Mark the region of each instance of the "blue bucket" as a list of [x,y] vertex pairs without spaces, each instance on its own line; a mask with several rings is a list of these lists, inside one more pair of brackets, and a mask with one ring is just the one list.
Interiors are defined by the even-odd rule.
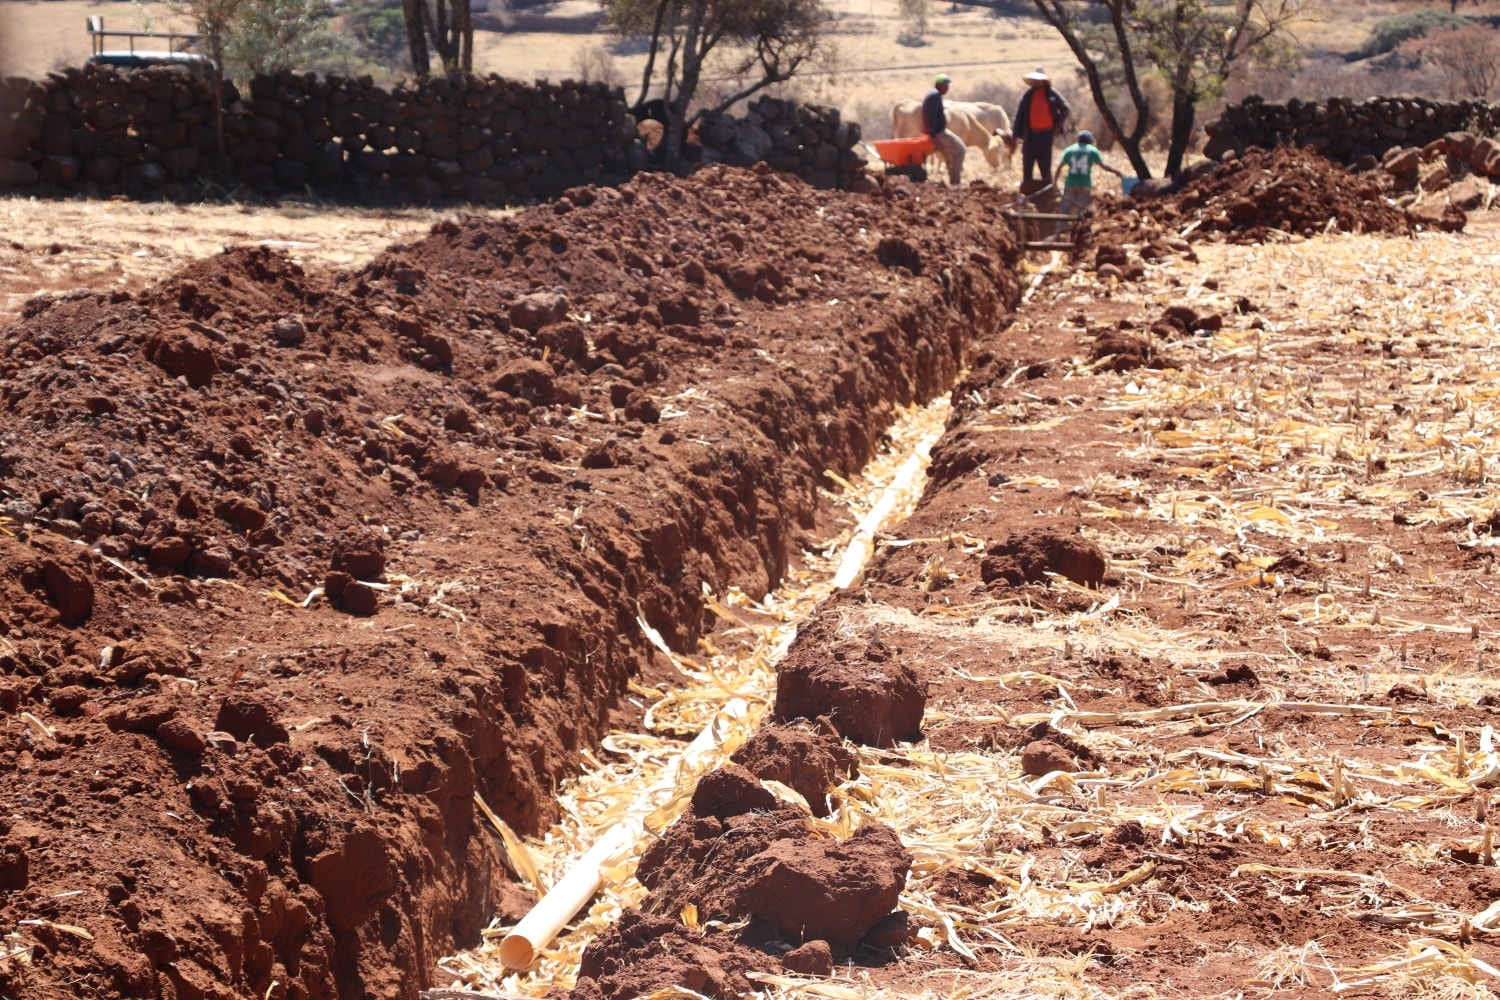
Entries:
[[1122,195],[1129,196],[1139,181],[1139,178],[1132,176],[1122,176],[1120,180],[1121,190]]

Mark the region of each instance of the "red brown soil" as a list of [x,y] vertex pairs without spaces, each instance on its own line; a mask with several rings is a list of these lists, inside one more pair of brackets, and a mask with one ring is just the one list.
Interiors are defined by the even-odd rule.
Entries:
[[[889,956],[888,949],[906,943],[914,930],[895,908],[912,862],[895,830],[871,822],[843,841],[819,833],[800,806],[782,804],[761,782],[769,779],[788,785],[806,798],[812,816],[828,815],[827,793],[859,772],[830,719],[820,717],[816,723],[766,724],[732,755],[732,761],[704,775],[697,783],[688,809],[645,851],[636,876],[650,891],[645,900],[587,946],[571,1000],[623,1000],[681,985],[719,1000],[732,1000],[754,989],[745,973],[777,970],[828,976],[835,962],[849,960],[859,948]],[[702,934],[692,933],[677,919],[691,908],[707,927]]]
[[[700,778],[688,808],[641,857],[636,876],[651,891],[644,901],[587,947],[573,1000],[622,1000],[679,984],[721,1000],[730,1000],[752,990],[746,972],[786,969],[829,973],[834,962],[846,960],[863,944],[876,948],[889,946],[865,938],[891,917],[913,860],[895,831],[879,822],[866,824],[843,841],[818,834],[801,807],[781,804],[759,781],[790,774],[787,752],[800,747],[812,751],[800,769],[806,787],[821,791],[850,777],[848,753],[830,733],[797,726],[770,726],[757,733],[736,756],[745,762],[725,765]],[[717,922],[737,927],[691,934],[675,919],[693,906],[701,923]]]
[[766,591],[835,515],[819,497],[825,470],[854,473],[878,444],[893,407],[942,392],[968,361],[974,332],[995,328],[1019,295],[998,193],[901,188],[869,197],[817,192],[769,173],[713,168],[684,181],[646,176],[618,190],[583,189],[510,220],[450,223],[350,274],[309,273],[273,251],[245,250],[202,261],[143,293],[80,293],[30,303],[23,320],[1,332],[0,529],[0,770],[0,924],[23,928],[33,961],[0,965],[0,990],[27,996],[410,997],[433,982],[437,957],[476,941],[483,923],[522,904],[472,803],[475,792],[516,829],[536,833],[557,815],[547,791],[611,725],[629,724],[627,682],[664,676],[636,616],[685,650],[708,628],[701,588]]
[[731,760],[762,780],[776,780],[795,790],[807,800],[813,816],[826,816],[829,811],[826,793],[830,787],[858,776],[858,769],[852,755],[841,743],[833,726],[821,719],[818,724],[764,725],[732,755]]
[[1264,243],[1277,233],[1307,236],[1324,232],[1408,234],[1415,230],[1412,216],[1389,200],[1389,178],[1380,172],[1356,173],[1306,150],[1282,146],[1267,150],[1252,149],[1224,164],[1205,164],[1191,172],[1182,189],[1170,195],[1145,199],[1103,198],[1074,235],[1079,255],[1092,261],[1102,252],[1104,264],[1126,244],[1140,245],[1138,251],[1146,260],[1166,257],[1171,250],[1162,240],[1219,238],[1236,243]]
[[[1337,587],[1365,622],[1377,610],[1437,621],[1477,621],[1488,638],[1495,617],[1459,601],[1468,586],[1484,587],[1483,569],[1453,539],[1471,527],[1463,517],[1441,526],[1400,513],[1343,508],[1333,515],[1357,543],[1316,545],[1262,534],[1252,541],[1208,525],[1164,522],[1148,506],[1165,495],[1255,497],[1266,470],[1236,466],[1222,454],[1204,458],[1202,470],[1166,454],[1143,459],[1133,444],[1141,416],[1122,413],[1129,373],[1081,369],[1102,334],[1122,330],[1135,337],[1170,319],[1149,341],[1199,387],[1243,377],[1247,360],[1211,343],[1216,324],[1245,331],[1257,315],[1198,303],[1163,310],[1184,287],[1233,279],[1176,253],[1170,266],[1148,271],[1139,292],[1119,293],[1064,273],[1027,304],[1003,337],[981,342],[974,366],[954,391],[956,413],[933,454],[930,485],[916,512],[896,533],[909,543],[882,549],[865,572],[863,586],[820,609],[820,619],[860,621],[870,606],[888,609],[878,636],[928,688],[924,750],[1011,755],[1018,775],[1059,770],[1119,771],[1120,763],[1044,727],[1023,729],[1005,717],[1070,710],[1051,683],[996,680],[1011,671],[1041,670],[1066,680],[1079,712],[1114,713],[1201,701],[1330,696],[1315,684],[1363,670],[1403,641],[1387,634],[1293,623],[1277,613],[1287,603]],[[1375,906],[1345,907],[1317,880],[1295,887],[1240,870],[1247,865],[1378,873],[1409,893],[1471,914],[1493,903],[1500,887],[1476,850],[1480,829],[1465,799],[1452,821],[1446,806],[1358,814],[1368,836],[1334,832],[1354,816],[1296,800],[1229,793],[1164,797],[1172,810],[1221,809],[1247,819],[1247,831],[1168,844],[1163,829],[1128,820],[1083,838],[1056,831],[997,839],[989,857],[1023,856],[1031,874],[1082,862],[1088,878],[1104,882],[1153,863],[1130,919],[1111,926],[1015,916],[1002,929],[1011,947],[982,952],[973,969],[999,976],[1037,967],[1026,956],[1090,955],[1079,982],[1107,996],[1166,982],[1195,997],[1247,991],[1257,969],[1244,958],[1315,942],[1324,963],[1346,969],[1404,955],[1412,930],[1381,922]],[[1476,640],[1428,630],[1410,641],[1426,651],[1410,682],[1349,698],[1414,713],[1381,725],[1288,711],[1265,712],[1247,726],[1181,734],[1141,749],[1164,754],[1192,747],[1229,748],[1249,755],[1344,755],[1394,764],[1412,760],[1434,724],[1449,732],[1493,724],[1496,698],[1434,697],[1417,678],[1450,663],[1477,672]],[[1042,609],[1059,616],[1087,612],[1114,598],[1128,619],[1211,637],[1225,658],[1198,664],[1192,652],[1121,648],[1041,652],[973,638],[986,611]],[[1095,540],[1111,562],[1140,561],[1128,578],[1108,568],[1095,592],[992,571],[998,547],[1017,552],[1015,539],[1084,537]],[[1225,583],[1252,551],[1288,581],[1285,596],[1246,586],[1187,592],[1165,579],[1176,545],[1219,553]],[[934,897],[971,912],[1012,905],[1016,891],[975,872],[953,869],[925,883]],[[887,969],[878,982],[896,992],[930,990],[939,970],[960,965],[951,955],[911,952],[908,976]],[[833,660],[849,646],[847,634],[802,632],[788,656],[795,662]],[[1323,331],[1300,362],[1324,372],[1364,350]],[[1146,416],[1163,432],[1209,419],[1213,408],[1192,399]],[[1259,842],[1256,824],[1309,831],[1317,815],[1331,844]],[[1295,288],[1257,306],[1268,320],[1291,326],[1301,321]],[[1434,495],[1462,487],[1451,475],[1421,476],[1421,488]],[[1356,597],[1366,572],[1402,596]],[[1493,941],[1463,939],[1464,950],[1487,962],[1500,957]],[[1321,995],[1330,978],[1317,972],[1291,995]],[[1401,554],[1405,563],[1383,567],[1374,561],[1382,547]],[[1141,740],[1130,724],[1100,727],[1124,740]],[[928,622],[955,622],[950,639],[935,637]],[[1122,485],[1101,497],[1093,484],[1100,479]],[[1432,596],[1410,596],[1433,573]],[[900,611],[912,616],[909,628],[890,625]]]
[[840,628],[836,616],[815,614],[799,627],[798,639],[778,667],[777,690],[773,717],[783,722],[799,719],[825,719],[846,739],[869,746],[888,747],[895,742],[919,739],[927,695],[926,682],[904,662],[901,649],[894,649],[880,639],[878,632],[852,635]]
[[[4,333],[6,511],[0,759],[13,778],[0,792],[0,917],[37,945],[33,965],[0,968],[20,995],[262,996],[409,995],[431,980],[432,959],[520,905],[469,805],[474,790],[526,831],[552,818],[545,789],[610,722],[627,678],[660,676],[623,593],[681,649],[704,629],[699,585],[766,585],[832,517],[815,499],[821,468],[849,471],[873,448],[889,400],[921,395],[969,362],[923,503],[853,592],[832,601],[800,634],[785,665],[864,705],[851,676],[897,677],[912,691],[883,708],[902,720],[925,700],[929,749],[1011,755],[1022,769],[1123,770],[1117,743],[1093,751],[1058,726],[1005,723],[1019,713],[1068,714],[1053,683],[1001,674],[1042,669],[1065,679],[1078,710],[1110,713],[1229,698],[1311,696],[1394,655],[1388,631],[1307,625],[1280,616],[1279,591],[1223,584],[1253,555],[1288,581],[1287,600],[1331,586],[1363,624],[1375,611],[1482,628],[1414,633],[1411,684],[1384,685],[1350,700],[1411,708],[1370,721],[1270,707],[1230,728],[1162,734],[1148,752],[1336,755],[1394,766],[1494,721],[1496,699],[1429,695],[1426,677],[1482,682],[1496,616],[1467,602],[1489,565],[1454,544],[1473,525],[1348,501],[1331,514],[1359,541],[1320,543],[1161,521],[1151,502],[1170,493],[1214,497],[1261,489],[1253,464],[1141,454],[1120,403],[1131,374],[1083,367],[1104,331],[1151,331],[1152,358],[1226,384],[1244,376],[1246,356],[1217,350],[1209,324],[1249,328],[1245,307],[1171,306],[1185,278],[1231,282],[1234,276],[1143,264],[1139,299],[1061,272],[1002,330],[1016,292],[1009,249],[987,192],[898,191],[867,200],[815,193],[760,175],[712,170],[685,182],[651,179],[502,224],[465,222],[346,277],[304,274],[274,255],[234,254],[129,302],[83,296],[46,306]],[[1250,956],[1316,943],[1320,962],[1347,969],[1402,955],[1417,930],[1383,920],[1382,904],[1413,897],[1473,915],[1500,895],[1500,879],[1478,853],[1480,800],[1453,799],[1405,810],[1313,809],[1314,779],[1303,795],[1110,789],[1110,803],[1230,816],[1222,833],[1184,838],[1129,818],[1089,833],[1004,831],[986,849],[994,861],[1024,857],[1036,881],[1059,869],[1104,882],[1154,863],[1150,880],[1130,886],[1131,918],[1113,926],[1016,917],[967,972],[1010,975],[1024,956],[1085,955],[1087,984],[1105,994],[1166,982],[1193,996],[1246,991]],[[820,865],[851,843],[809,841],[807,816],[777,803],[753,778],[781,777],[774,745],[716,773],[646,865],[657,913],[632,913],[592,948],[577,1000],[642,993],[672,982],[720,996],[746,988],[745,970],[828,966],[816,940],[838,939],[886,990],[933,991],[928,972],[959,965],[953,953],[909,950],[911,923],[823,924],[815,941],[772,920],[792,899],[836,885],[864,861]],[[972,627],[981,608],[1085,616],[1109,598],[1141,622],[1211,640],[1212,655],[1058,643],[1055,655],[889,626],[846,628],[871,606]],[[1056,574],[1076,537],[1119,565],[1088,586],[984,572],[985,561],[1033,551]],[[997,906],[1007,886],[957,867],[935,876],[934,898],[974,910]],[[684,902],[724,915],[764,905],[758,936],[698,935],[676,917]],[[1390,880],[1391,900],[1243,870],[1247,864]],[[1333,382],[1364,346],[1332,329],[1293,360]],[[1191,541],[1224,568],[1192,594],[1162,575]],[[1208,404],[1189,400],[1141,418],[1162,433],[1212,417]],[[793,711],[853,735],[856,717],[831,698]],[[317,583],[341,585],[342,612],[319,599],[303,610],[264,594],[275,587],[298,599]],[[1284,328],[1306,321],[1289,292],[1249,306]],[[1466,486],[1447,466],[1406,484],[1432,498]],[[1500,947],[1481,937],[1455,941],[1493,965]],[[887,718],[862,734],[878,744],[907,729]],[[1316,830],[1330,839],[1266,841],[1277,829]],[[1383,352],[1394,363],[1428,348],[1395,340]],[[904,852],[888,839],[874,855],[895,871]],[[732,860],[726,880],[699,862]]]

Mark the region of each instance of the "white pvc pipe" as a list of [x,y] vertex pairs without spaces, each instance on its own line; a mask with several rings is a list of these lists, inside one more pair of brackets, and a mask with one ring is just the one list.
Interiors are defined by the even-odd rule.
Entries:
[[558,932],[596,893],[601,883],[601,869],[623,851],[629,848],[643,829],[637,819],[627,819],[608,830],[541,899],[502,941],[500,951],[502,961],[509,969],[524,969],[534,961],[536,954],[552,940]]
[[[588,903],[602,885],[602,872],[646,834],[645,819],[660,808],[659,799],[677,792],[684,767],[706,771],[704,758],[718,748],[727,734],[724,730],[732,722],[746,718],[750,707],[744,699],[732,698],[652,785],[640,794],[622,820],[605,832],[502,940],[500,954],[504,964],[515,971],[528,967],[566,924]],[[908,497],[930,461],[930,449],[942,432],[940,426],[922,438],[867,514],[860,520],[834,578],[835,588],[844,589],[857,579],[874,548],[874,536],[891,517],[899,503]],[[671,652],[657,632],[641,620],[641,626],[654,645],[669,657]],[[684,810],[690,797],[682,796],[677,805]]]
[[904,462],[891,482],[883,491],[876,503],[859,522],[834,577],[833,584],[836,589],[846,589],[859,577],[874,548],[874,536],[891,516],[897,503],[908,496],[915,481],[924,471],[929,460],[930,442],[924,442]]
[[[747,716],[749,705],[744,699],[733,698],[683,751],[663,775],[640,795],[622,820],[605,832],[541,899],[502,941],[500,948],[501,959],[508,968],[518,970],[528,967],[557,934],[588,902],[602,885],[602,871],[631,849],[646,832],[644,820],[660,807],[658,797],[664,792],[676,792],[683,767],[699,765],[704,757],[719,747],[724,737],[723,726]],[[681,806],[685,808],[690,798],[683,796]]]

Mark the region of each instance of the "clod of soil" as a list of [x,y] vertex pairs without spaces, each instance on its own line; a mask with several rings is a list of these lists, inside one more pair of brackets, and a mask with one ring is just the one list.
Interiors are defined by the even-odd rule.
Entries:
[[[748,990],[743,972],[775,968],[775,956],[755,946],[775,941],[822,945],[792,952],[793,968],[813,971],[848,953],[894,909],[912,860],[891,828],[871,823],[844,842],[814,836],[799,809],[779,805],[745,769],[731,763],[701,778],[689,809],[643,854],[636,875],[651,891],[638,910],[631,910],[585,950],[574,1000],[600,995],[607,1000],[638,995],[676,984],[725,1000]],[[690,904],[696,908],[700,921],[749,922],[742,932],[711,931],[704,935],[689,934],[676,917]]]
[[1168,367],[1168,362],[1154,354],[1153,347],[1149,340],[1123,331],[1107,330],[1098,335],[1089,353],[1089,360],[1096,363],[1095,370],[1128,371],[1145,367]]
[[1030,743],[1023,748],[1021,756],[1022,773],[1029,776],[1042,776],[1056,771],[1071,772],[1077,770],[1077,763],[1072,754],[1057,744],[1050,741],[1043,740]]
[[863,936],[895,908],[913,859],[893,829],[880,823],[869,823],[845,841],[830,839],[776,841],[744,865],[740,912],[767,923],[785,940],[825,940],[843,955],[853,950]]
[[[36,298],[0,336],[0,465],[4,478],[0,565],[35,569],[0,577],[0,710],[31,713],[46,726],[0,727],[1,878],[0,925],[35,919],[87,928],[89,939],[25,924],[36,952],[0,989],[36,996],[87,988],[122,995],[241,996],[410,996],[433,983],[437,958],[473,941],[507,895],[499,854],[475,820],[475,792],[516,829],[535,833],[556,817],[549,790],[611,724],[629,723],[629,680],[659,668],[638,618],[687,650],[710,626],[702,589],[765,592],[786,574],[805,537],[844,518],[820,497],[826,470],[852,475],[873,455],[893,408],[936,396],[967,365],[974,335],[997,327],[1019,293],[1000,191],[890,188],[872,197],[817,191],[769,172],[710,167],[685,179],[645,175],[618,189],[581,189],[513,218],[451,221],[349,273],[312,272],[263,247],[207,258],[139,294],[118,290]],[[776,876],[802,870],[784,858],[757,883],[777,905]],[[914,683],[906,719],[886,734],[913,734],[922,714]],[[855,909],[872,917],[897,864]],[[885,240],[910,248],[910,255],[877,252]]]
[[826,718],[844,738],[869,746],[886,747],[896,742],[919,739],[927,694],[926,682],[901,661],[900,652],[881,642],[876,631],[863,635],[847,635],[832,616],[815,616],[805,622],[778,668],[777,694],[772,716],[779,721]]
[[844,747],[828,722],[819,727],[802,724],[764,726],[731,756],[731,760],[760,779],[779,781],[795,790],[806,799],[813,814],[821,817],[830,814],[827,791],[831,787],[858,776],[858,768],[853,756]]
[[717,1000],[736,1000],[756,988],[743,974],[748,971],[764,971],[775,963],[768,954],[726,939],[721,933],[707,939],[686,927],[677,917],[656,916],[631,909],[624,912],[618,921],[592,942],[580,962],[579,976],[570,1000],[628,1000],[666,987],[681,986]]
[[781,956],[781,963],[787,971],[803,975],[816,976],[830,976],[834,965],[832,950],[827,942],[815,940],[805,943]]
[[745,940],[826,940],[843,955],[854,949],[863,935],[894,908],[911,861],[895,832],[880,824],[869,824],[844,842],[814,836],[797,808],[767,809],[743,798],[740,812],[721,818],[700,813],[696,798],[693,807],[664,832],[640,860],[637,877],[652,891],[640,908],[650,913],[673,916],[692,903],[703,921],[753,919]]
[[1049,529],[1029,529],[1011,533],[1006,540],[991,544],[981,565],[981,575],[986,584],[1001,582],[1013,586],[1046,581],[1048,572],[1060,575],[1080,585],[1097,588],[1102,584],[1107,566],[1105,555],[1095,543],[1077,534],[1065,534]]
[[1413,218],[1387,198],[1388,189],[1380,174],[1358,174],[1306,150],[1282,146],[1267,150],[1253,149],[1227,163],[1207,166],[1191,175],[1182,189],[1172,194],[1144,200],[1101,198],[1099,206],[1075,228],[1076,255],[1124,268],[1126,244],[1150,244],[1164,235],[1186,233],[1188,239],[1201,239],[1217,233],[1230,242],[1266,242],[1276,232],[1304,235],[1328,231],[1406,234],[1413,231]]

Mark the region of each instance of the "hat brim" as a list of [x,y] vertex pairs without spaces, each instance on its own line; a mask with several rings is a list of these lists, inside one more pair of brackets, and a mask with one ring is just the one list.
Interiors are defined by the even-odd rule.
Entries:
[[1023,81],[1028,82],[1043,83],[1050,82],[1050,78],[1045,74],[1040,74],[1033,72],[1023,76]]

